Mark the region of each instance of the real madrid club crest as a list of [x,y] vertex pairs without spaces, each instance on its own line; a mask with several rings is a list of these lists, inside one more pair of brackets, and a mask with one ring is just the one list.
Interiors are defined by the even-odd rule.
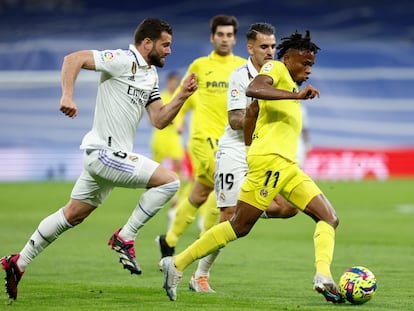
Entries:
[[136,62],[132,62],[132,66],[131,69],[132,77],[131,75],[128,79],[132,81],[135,81],[135,78],[134,77],[137,70],[137,66]]
[[130,161],[135,162],[138,160],[138,156],[134,155],[129,155],[128,158]]

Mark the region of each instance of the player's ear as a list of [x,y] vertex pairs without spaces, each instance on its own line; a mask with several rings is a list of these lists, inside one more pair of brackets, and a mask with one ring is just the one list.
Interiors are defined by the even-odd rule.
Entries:
[[285,65],[289,63],[290,59],[289,51],[287,52],[283,55],[283,62]]
[[150,51],[151,51],[154,45],[154,41],[152,39],[148,38],[144,38],[144,40],[142,42],[145,49],[145,50]]
[[247,50],[250,56],[253,55],[253,46],[251,44],[247,44]]

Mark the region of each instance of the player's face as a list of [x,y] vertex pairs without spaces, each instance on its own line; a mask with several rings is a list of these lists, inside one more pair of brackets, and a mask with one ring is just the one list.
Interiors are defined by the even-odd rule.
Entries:
[[213,45],[214,49],[214,51],[218,54],[222,56],[230,55],[232,52],[233,48],[236,43],[236,38],[234,32],[234,27],[230,25],[225,25],[227,26],[217,26],[216,31],[215,33],[211,35],[210,40]]
[[151,50],[148,55],[148,57],[150,64],[159,67],[163,67],[165,63],[165,59],[170,53],[171,55],[171,48],[172,36],[166,32],[162,32],[160,39],[157,40],[153,42],[153,46]]
[[300,51],[292,49],[285,54],[283,59],[286,66],[293,80],[300,86],[304,81],[308,80],[311,73],[312,66],[314,65],[315,60],[315,56],[314,52],[307,50]]
[[274,59],[275,52],[276,46],[276,39],[274,35],[266,35],[261,33],[257,33],[256,40],[250,40],[248,43],[247,48],[250,55],[252,61],[258,71],[259,71],[262,66],[267,62]]

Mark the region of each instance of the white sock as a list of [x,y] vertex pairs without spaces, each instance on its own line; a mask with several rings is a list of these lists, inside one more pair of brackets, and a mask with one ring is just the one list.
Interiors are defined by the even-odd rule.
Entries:
[[167,231],[170,229],[173,223],[176,216],[177,208],[175,207],[171,207],[168,212],[167,214],[168,218]]
[[65,217],[63,213],[63,207],[56,212],[43,219],[40,223],[36,231],[32,235],[30,239],[21,251],[17,264],[22,271],[25,271],[26,268],[35,257],[54,241],[65,231],[73,226],[69,224]]
[[210,270],[221,250],[220,248],[212,253],[204,257],[199,260],[197,269],[195,273],[195,278],[198,278],[202,276],[207,276],[208,278]]
[[180,186],[179,180],[156,187],[151,188],[143,193],[137,206],[130,217],[127,222],[119,233],[119,236],[126,240],[135,240],[136,237],[140,228],[162,208],[175,194],[178,190]]

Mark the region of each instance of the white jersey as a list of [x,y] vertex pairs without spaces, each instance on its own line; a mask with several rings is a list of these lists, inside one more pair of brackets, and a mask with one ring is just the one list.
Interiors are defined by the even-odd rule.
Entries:
[[154,101],[160,99],[157,69],[153,66],[149,66],[137,50],[134,45],[130,45],[128,50],[109,50],[99,51],[93,50],[93,54],[97,71],[101,72],[101,77],[98,88],[93,125],[92,129],[84,136],[80,149],[107,149],[115,151],[132,151],[133,147],[133,143],[138,125],[143,115],[145,107]]
[[[228,111],[240,109],[245,109],[252,103],[252,98],[246,96],[246,90],[250,82],[258,73],[252,63],[249,57],[247,64],[241,66],[231,73],[229,80],[227,108]],[[227,124],[224,133],[219,141],[219,150],[223,151],[236,161],[245,162],[246,156],[245,152],[244,135],[243,130],[233,130],[229,124]]]

